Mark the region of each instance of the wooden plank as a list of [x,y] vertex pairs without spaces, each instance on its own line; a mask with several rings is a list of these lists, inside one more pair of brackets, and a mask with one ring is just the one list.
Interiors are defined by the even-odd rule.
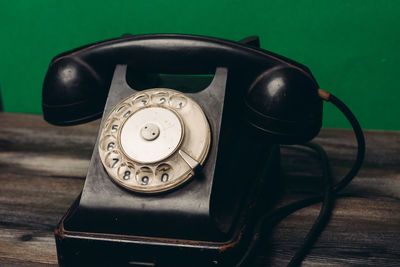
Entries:
[[[97,132],[99,121],[79,126],[69,127],[58,127],[49,125],[37,115],[11,114],[3,113],[0,117],[0,204],[0,266],[44,266],[57,264],[55,245],[52,230],[82,189],[86,173]],[[346,197],[337,200],[334,213],[328,226],[319,239],[315,247],[305,260],[303,266],[400,266],[400,247],[397,243],[400,237],[400,132],[366,131],[367,154],[364,165],[358,176],[345,191]],[[281,266],[286,264],[294,254],[319,212],[319,205],[317,204],[294,213],[278,225],[267,239],[257,258],[257,266]],[[321,171],[315,157],[296,148],[286,148],[282,149],[282,163],[287,181],[287,193],[278,205],[283,205],[318,191]],[[325,148],[329,156],[335,177],[342,177],[351,166],[355,156],[355,141],[350,130],[326,129],[314,140]]]
[[57,265],[57,258],[53,231],[56,225],[82,189],[98,126],[98,122],[76,127],[54,127],[44,122],[40,116],[34,115],[8,114],[0,114],[0,123],[3,127],[0,131],[0,170],[0,266],[42,266]]
[[54,238],[52,232],[47,230],[19,229],[8,227],[0,227],[0,266],[57,266],[57,258]]

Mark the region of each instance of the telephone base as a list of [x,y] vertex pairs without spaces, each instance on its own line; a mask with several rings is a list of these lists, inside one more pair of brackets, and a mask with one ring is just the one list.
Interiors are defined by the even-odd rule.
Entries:
[[267,174],[258,183],[254,184],[253,190],[243,202],[243,206],[228,240],[222,242],[198,240],[189,240],[172,238],[116,234],[110,233],[99,233],[87,231],[88,226],[82,226],[86,231],[80,231],[75,228],[71,230],[66,228],[68,220],[79,215],[77,211],[81,195],[77,198],[55,229],[55,235],[59,266],[232,266],[245,251],[252,237],[252,232],[255,225],[264,212],[272,207],[282,194],[283,182],[280,171],[280,164],[279,147],[275,146],[271,151],[266,170]]

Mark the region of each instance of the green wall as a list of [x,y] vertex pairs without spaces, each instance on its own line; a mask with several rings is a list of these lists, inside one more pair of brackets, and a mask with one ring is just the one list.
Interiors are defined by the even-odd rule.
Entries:
[[[52,57],[61,52],[92,42],[120,36],[125,33],[139,34],[150,33],[188,33],[215,36],[234,40],[238,40],[248,35],[259,35],[263,48],[296,60],[308,66],[318,81],[321,87],[332,92],[350,106],[359,119],[362,126],[367,129],[385,129],[400,130],[399,85],[400,69],[399,65],[400,17],[400,1],[357,0],[349,1],[300,0],[282,1],[252,0],[243,1],[229,0],[176,1],[172,0],[112,1],[56,1],[52,0],[4,1],[0,3],[0,87],[5,112],[41,113],[41,85],[49,63]],[[325,104],[324,127],[349,127],[338,111]]]

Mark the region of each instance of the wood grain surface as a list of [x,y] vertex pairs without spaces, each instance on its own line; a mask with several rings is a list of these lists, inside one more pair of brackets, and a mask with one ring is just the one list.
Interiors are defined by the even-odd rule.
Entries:
[[[69,127],[58,127],[49,125],[38,115],[32,115],[0,113],[0,266],[57,266],[57,260],[53,229],[57,223],[81,191],[95,140],[99,121],[79,126]],[[400,132],[374,131],[365,131],[367,150],[365,162],[357,177],[344,191],[344,197],[337,200],[332,218],[313,249],[304,261],[302,266],[400,266]],[[256,260],[258,266],[285,266],[301,244],[303,239],[319,212],[320,203],[291,214],[273,230],[270,238],[266,240]],[[279,204],[280,206],[305,197],[320,189],[320,171],[317,159],[311,154],[295,147],[282,147],[282,163],[287,182],[287,192]],[[324,129],[314,141],[322,145],[326,150],[330,159],[334,177],[341,178],[352,165],[356,151],[356,142],[350,130]]]

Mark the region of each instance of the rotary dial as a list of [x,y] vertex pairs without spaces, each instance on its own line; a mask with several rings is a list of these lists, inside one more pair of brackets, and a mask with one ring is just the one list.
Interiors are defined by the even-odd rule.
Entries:
[[115,106],[106,119],[101,130],[99,149],[100,158],[110,178],[120,185],[132,191],[143,193],[156,193],[166,191],[174,188],[189,180],[194,174],[194,169],[199,165],[203,164],[208,153],[210,145],[210,130],[207,119],[199,105],[190,98],[175,90],[158,88],[138,92],[125,99]]

